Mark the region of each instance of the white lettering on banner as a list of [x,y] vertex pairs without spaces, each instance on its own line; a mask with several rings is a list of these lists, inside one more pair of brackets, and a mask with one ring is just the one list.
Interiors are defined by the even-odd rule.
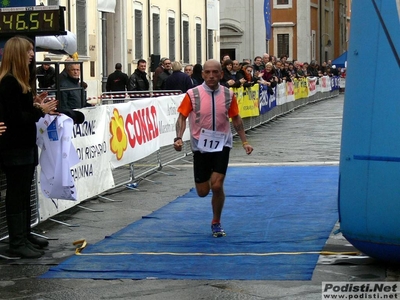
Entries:
[[96,134],[95,130],[96,126],[96,120],[92,120],[90,121],[85,121],[81,124],[75,124],[74,128],[73,129],[73,135],[75,139],[78,136],[82,137]]

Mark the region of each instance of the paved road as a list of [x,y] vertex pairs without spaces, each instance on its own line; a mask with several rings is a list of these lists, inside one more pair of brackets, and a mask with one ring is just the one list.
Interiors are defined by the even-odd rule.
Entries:
[[[11,262],[0,259],[0,299],[86,299],[117,299],[158,300],[175,299],[179,300],[216,299],[255,299],[321,299],[321,281],[369,281],[398,280],[398,270],[362,257],[355,262],[341,256],[328,259],[322,256],[311,281],[283,281],[163,280],[41,280],[36,277],[46,272],[51,265],[57,264],[74,253],[73,241],[84,238],[90,243],[95,243],[166,204],[184,194],[193,186],[191,162],[178,161],[174,167],[165,167],[161,173],[151,175],[149,180],[140,182],[140,192],[123,189],[119,189],[107,196],[111,201],[103,199],[91,200],[53,218],[80,227],[70,227],[47,221],[34,228],[52,239],[45,256],[37,260],[22,260]],[[231,156],[231,164],[337,164],[339,159],[343,94],[338,97],[305,106],[249,132],[248,139],[255,149],[251,156],[245,155],[240,143],[236,141]],[[330,237],[327,244],[336,249],[351,248],[341,235],[337,234]],[[344,264],[330,264],[335,260],[344,262]]]

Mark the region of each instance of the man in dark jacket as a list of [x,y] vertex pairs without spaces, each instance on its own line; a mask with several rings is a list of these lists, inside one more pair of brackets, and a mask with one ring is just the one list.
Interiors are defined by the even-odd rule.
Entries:
[[181,71],[182,67],[182,66],[179,61],[174,61],[172,64],[172,69],[173,73],[166,79],[165,88],[167,90],[179,90],[183,92],[184,94],[189,89],[193,88],[193,83],[189,75]]
[[156,86],[152,88],[154,89],[157,90],[165,90],[166,86],[165,88],[166,79],[170,76],[172,72],[171,67],[171,62],[168,58],[164,60],[162,64],[163,72],[161,72],[158,76],[156,83]]
[[128,80],[128,75],[122,72],[122,67],[121,63],[117,63],[115,66],[115,71],[108,76],[106,86],[106,91],[108,92],[125,91],[127,86]]
[[143,59],[139,59],[138,62],[137,68],[131,76],[130,76],[128,84],[128,90],[131,91],[145,91],[149,90],[149,82],[147,78],[146,68],[147,62]]
[[67,76],[60,76],[60,83],[61,97],[59,100],[59,110],[70,109],[74,109],[81,108],[87,106],[82,97],[82,92],[83,88],[80,84],[80,64],[66,64],[66,70]]
[[[55,84],[55,71],[54,67],[50,66],[50,64],[44,63],[42,65],[36,68],[36,73],[38,81],[39,87],[39,88],[44,89],[50,88],[54,88]],[[44,61],[51,61],[50,58],[45,58]]]

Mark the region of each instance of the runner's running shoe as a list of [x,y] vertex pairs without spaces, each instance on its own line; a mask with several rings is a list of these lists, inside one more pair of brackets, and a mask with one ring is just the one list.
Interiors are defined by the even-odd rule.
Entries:
[[211,225],[211,226],[213,237],[221,237],[226,236],[226,234],[222,227],[220,223],[215,223]]

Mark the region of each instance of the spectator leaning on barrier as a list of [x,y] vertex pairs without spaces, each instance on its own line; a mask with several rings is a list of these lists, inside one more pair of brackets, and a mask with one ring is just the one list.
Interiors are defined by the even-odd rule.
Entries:
[[275,74],[272,63],[271,62],[266,64],[265,69],[260,78],[259,83],[260,83],[269,87],[268,90],[268,91],[271,95],[274,94],[273,89],[277,84],[278,84],[279,80]]
[[229,88],[230,87],[234,87],[235,85],[235,80],[232,74],[233,64],[232,60],[228,59],[224,61],[222,67],[222,76],[220,80],[220,84]]
[[128,75],[122,72],[122,67],[121,63],[116,63],[115,67],[115,71],[108,76],[106,84],[106,91],[109,92],[125,91],[127,87],[128,77]]
[[180,62],[176,61],[175,60],[172,64],[172,74],[166,79],[165,88],[167,90],[179,90],[183,92],[184,94],[189,88],[190,90],[193,86],[192,81],[189,75],[181,71],[182,70],[182,66]]
[[139,59],[138,62],[136,70],[132,74],[129,79],[128,86],[128,90],[131,91],[145,91],[149,90],[149,82],[147,78],[147,75],[146,70],[147,64],[145,60],[143,59]]
[[307,71],[308,76],[313,77],[317,77],[319,76],[318,71],[318,66],[315,60],[312,60],[309,65]]
[[245,87],[250,87],[257,83],[259,79],[253,75],[253,66],[249,64],[245,64],[242,69],[243,72],[238,73],[236,78],[237,82],[238,80],[240,81],[242,86]]
[[261,56],[257,56],[254,58],[254,62],[253,67],[254,72],[261,71],[264,69],[264,65],[262,63],[262,58]]

